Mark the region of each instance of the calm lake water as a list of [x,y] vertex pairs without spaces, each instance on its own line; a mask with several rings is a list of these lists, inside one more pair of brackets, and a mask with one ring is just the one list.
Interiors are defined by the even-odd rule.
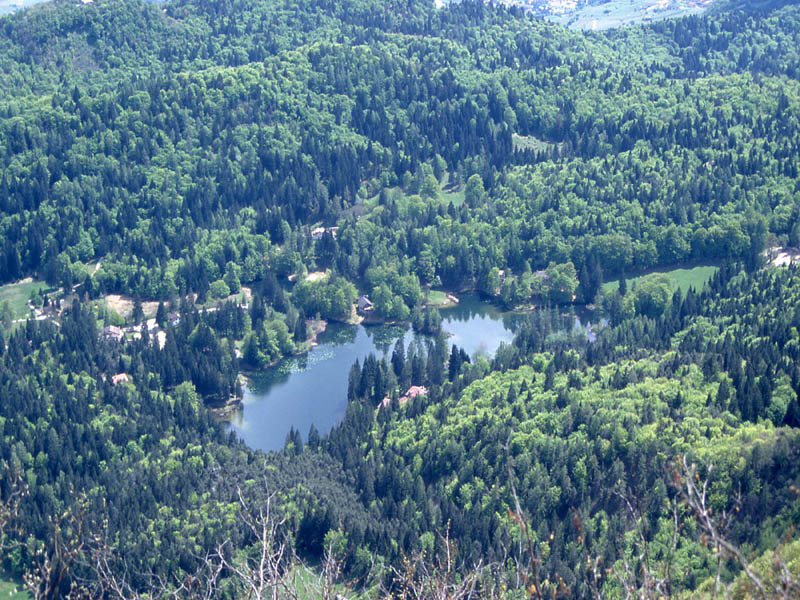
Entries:
[[[231,426],[250,447],[267,451],[281,449],[292,425],[305,439],[312,422],[322,434],[341,421],[345,413],[349,370],[357,358],[361,361],[371,353],[380,357],[391,353],[397,340],[403,336],[406,349],[416,336],[409,327],[384,325],[368,326],[339,324],[333,323],[318,338],[319,345],[305,355],[286,359],[252,377],[244,393],[242,410],[232,417]],[[526,317],[515,313],[504,312],[472,295],[463,295],[458,305],[441,310],[444,330],[450,334],[449,343],[464,349],[470,356],[477,351],[492,355],[502,342],[511,343],[516,326]]]

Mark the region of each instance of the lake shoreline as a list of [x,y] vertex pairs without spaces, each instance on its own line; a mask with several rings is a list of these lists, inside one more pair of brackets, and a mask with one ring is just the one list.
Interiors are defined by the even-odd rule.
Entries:
[[[313,351],[321,347],[330,350],[330,346],[339,344],[320,338],[324,334],[354,327],[354,338],[358,337],[359,326],[363,328],[368,338],[381,338],[387,329],[404,329],[402,337],[414,338],[431,336],[413,331],[410,320],[402,321],[392,321],[363,317],[356,320],[351,319],[345,322],[310,319],[307,323],[309,327],[309,337],[304,347],[293,354],[277,358],[259,369],[241,369],[240,374],[243,390],[243,396],[220,407],[209,407],[215,417],[232,425],[237,418],[244,418],[245,397],[261,396],[265,393],[253,384],[253,379],[260,379],[279,368],[281,364],[288,364],[292,361],[313,363],[317,353]],[[490,320],[500,323],[508,319],[519,319],[538,310],[550,308],[566,308],[595,312],[589,305],[570,303],[571,304],[547,306],[531,304],[511,309],[504,306],[497,297],[484,294],[476,290],[461,291],[462,297],[458,298],[454,292],[441,290],[450,300],[446,306],[441,307],[443,320],[442,327],[450,343],[460,346],[467,346],[469,355],[476,351],[494,353],[498,341],[483,343],[481,334],[475,334],[473,340],[465,340],[465,331],[471,327],[470,323],[476,319]],[[356,352],[343,368],[348,372],[354,361],[360,358]],[[514,331],[503,327],[507,333],[503,342],[508,343],[513,339]],[[387,349],[372,348],[372,353],[385,353]],[[440,307],[426,306],[425,310]],[[494,338],[500,334],[495,331]]]
[[[347,406],[347,391],[350,369],[356,360],[363,362],[368,355],[389,356],[397,340],[402,339],[406,348],[431,336],[416,334],[409,322],[394,324],[363,322],[361,326],[343,323],[329,323],[325,332],[320,334],[313,352],[306,352],[301,356],[287,357],[277,364],[262,370],[248,372],[248,380],[240,410],[231,411],[228,427],[237,433],[250,447],[268,451],[282,448],[291,426],[305,436],[312,423],[322,433],[341,421]],[[470,356],[476,353],[493,354],[501,343],[510,343],[518,325],[524,317],[502,309],[475,294],[468,294],[442,312],[442,328],[447,331],[449,344],[463,348]]]

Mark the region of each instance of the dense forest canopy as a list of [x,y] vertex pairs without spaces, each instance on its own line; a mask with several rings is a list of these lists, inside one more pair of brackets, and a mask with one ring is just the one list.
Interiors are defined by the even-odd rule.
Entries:
[[[8,290],[28,276],[50,289],[30,299],[41,319],[20,319],[4,307],[0,335],[0,539],[4,567],[37,597],[58,598],[72,588],[94,597],[201,596],[188,582],[204,582],[208,597],[242,597],[248,560],[263,548],[284,550],[271,573],[286,595],[296,556],[346,580],[352,590],[432,593],[440,558],[456,547],[461,584],[472,581],[483,597],[648,597],[663,593],[714,597],[719,580],[741,598],[758,588],[796,593],[799,547],[787,536],[799,522],[800,275],[794,267],[765,266],[766,249],[800,245],[800,7],[766,3],[603,33],[576,33],[536,19],[520,9],[468,1],[438,9],[426,1],[336,0],[218,1],[58,0],[0,19],[0,281]],[[322,320],[351,321],[365,293],[375,320],[411,321],[430,341],[352,365],[345,420],[327,435],[291,431],[284,452],[267,455],[246,448],[206,411],[240,395],[239,373],[308,349]],[[422,308],[431,290],[474,291],[509,308],[535,308],[513,342],[489,359],[449,347],[437,313]],[[626,276],[700,262],[720,267],[706,288],[674,292],[667,278],[650,278],[628,288]],[[595,304],[610,320],[594,340],[562,333],[572,303]],[[252,526],[260,509],[278,524],[267,544]],[[131,314],[118,314],[106,303],[111,294],[131,297]],[[694,480],[709,484],[708,504],[697,505]],[[426,391],[401,402],[411,385]]]
[[[418,276],[423,285],[438,277],[456,287],[475,286],[494,267],[522,273],[526,262],[534,270],[571,260],[578,271],[593,260],[609,274],[711,255],[749,260],[761,250],[765,232],[793,239],[797,121],[797,46],[791,13],[758,20],[736,12],[716,20],[682,20],[602,36],[575,35],[509,10],[466,3],[441,12],[417,3],[402,11],[364,2],[354,11],[337,6],[236,5],[101,3],[45,5],[4,19],[3,179],[3,251],[0,278],[9,282],[34,273],[53,283],[81,282],[86,261],[106,258],[95,284],[99,291],[127,293],[154,299],[201,291],[234,267],[245,284],[260,280],[269,271],[286,274],[300,267],[331,267],[358,284],[372,265]],[[396,185],[424,201],[420,208],[384,193],[368,216],[379,225],[403,216],[403,239],[385,239],[395,228],[373,231],[346,218],[375,194]],[[445,206],[428,174],[440,181],[448,174],[462,183],[476,173],[490,194],[470,194],[465,208]],[[336,244],[310,244],[303,226],[345,220],[354,230]],[[472,237],[485,234],[477,223],[492,224],[492,242],[477,248]],[[753,49],[752,40],[766,36],[770,43]]]

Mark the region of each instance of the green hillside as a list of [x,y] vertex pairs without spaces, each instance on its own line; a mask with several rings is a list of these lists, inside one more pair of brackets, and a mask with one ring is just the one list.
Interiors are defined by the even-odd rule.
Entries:
[[[717,597],[713,581],[731,585],[732,595],[794,593],[799,575],[790,533],[800,522],[798,272],[764,265],[764,249],[800,247],[800,6],[771,3],[602,32],[573,31],[535,18],[518,8],[468,1],[441,8],[424,0],[395,3],[376,0],[170,0],[161,5],[137,0],[57,1],[0,18],[0,305],[9,300],[0,331],[0,540],[5,568],[38,598],[174,598],[303,597],[347,597],[480,598]],[[352,361],[344,420],[329,432],[289,430],[284,451],[267,454],[249,448],[210,413],[235,411],[243,395],[241,377],[311,349],[324,323],[411,323],[419,336],[382,356]],[[513,341],[489,357],[450,346],[438,312],[422,309],[451,293],[471,292],[524,320]],[[588,303],[598,305],[588,334],[574,319]],[[10,323],[28,316],[31,295],[37,305],[36,320]],[[692,490],[709,483],[701,505]],[[312,393],[333,394],[319,381]]]

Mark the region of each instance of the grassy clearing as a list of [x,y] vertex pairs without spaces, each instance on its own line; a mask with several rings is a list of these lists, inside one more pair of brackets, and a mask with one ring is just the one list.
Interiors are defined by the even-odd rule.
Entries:
[[[318,592],[320,583],[320,574],[310,567],[300,566],[294,568],[288,580],[293,582],[298,593],[297,600],[317,600],[321,597]],[[368,597],[363,594],[357,594],[342,584],[338,584],[334,586],[336,594],[339,594],[351,600],[362,600]]]
[[451,201],[455,207],[460,206],[464,201],[465,197],[463,187],[453,191],[442,192],[441,197],[444,202],[448,206]]
[[[700,266],[692,268],[682,268],[665,271],[654,271],[637,277],[627,278],[627,284],[629,290],[642,281],[649,277],[660,275],[666,275],[672,282],[673,289],[679,289],[685,294],[687,290],[691,287],[698,291],[702,289],[704,285],[713,275],[719,268],[715,266]],[[603,284],[604,293],[616,290],[619,284],[618,280],[613,280]]]
[[449,205],[452,202],[454,206],[459,207],[464,201],[464,186],[456,183],[451,182],[452,175],[449,173],[445,173],[441,182],[441,197],[445,205]]
[[[132,297],[118,294],[108,294],[103,299],[106,309],[115,313],[126,319],[130,317],[133,311],[134,305],[134,300]],[[158,301],[142,301],[141,306],[145,317],[150,318],[154,317],[157,311],[158,305]]]
[[29,600],[33,597],[25,590],[21,581],[17,581],[10,575],[4,571],[0,571],[0,598],[12,600]]
[[28,278],[19,282],[0,286],[0,307],[4,302],[8,301],[15,319],[26,318],[30,312],[28,308],[27,303],[32,294],[48,287],[44,282],[33,280]]
[[425,302],[427,307],[435,307],[444,306],[449,304],[452,302],[447,298],[447,294],[445,292],[437,290],[429,290],[427,293]]

